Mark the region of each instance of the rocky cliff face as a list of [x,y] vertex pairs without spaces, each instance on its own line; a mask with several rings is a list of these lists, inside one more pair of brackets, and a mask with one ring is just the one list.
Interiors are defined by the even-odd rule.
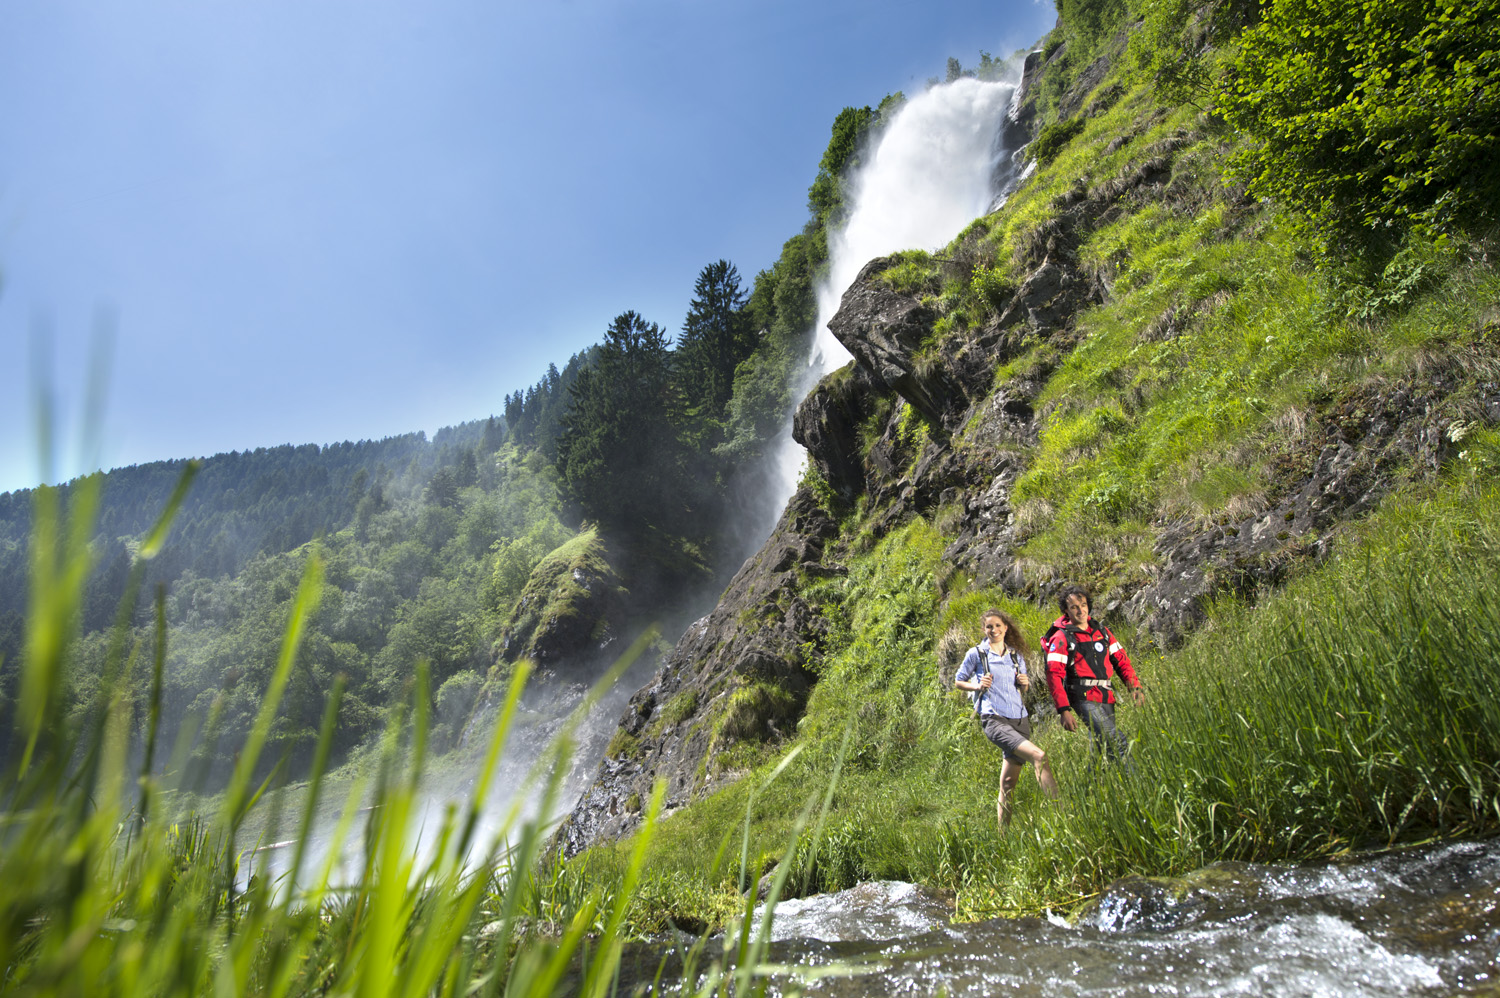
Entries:
[[[1199,137],[1182,131],[1139,151],[1132,167],[1115,177],[1077,186],[1056,201],[1050,219],[1028,232],[1012,250],[1025,276],[982,326],[937,331],[937,314],[919,295],[900,292],[883,277],[895,262],[881,258],[865,265],[829,326],[856,360],[816,387],[796,412],[794,430],[826,490],[802,489],[793,497],[768,543],[734,578],[716,609],[688,629],[651,683],[634,696],[599,773],[559,833],[567,854],[634,829],[654,778],[667,779],[669,810],[735,779],[735,745],[781,740],[791,734],[813,685],[826,627],[798,592],[805,579],[840,573],[848,551],[830,506],[846,510],[859,502],[862,527],[878,537],[916,515],[936,516],[952,540],[944,561],[982,587],[1045,603],[1066,580],[1059,569],[1031,564],[1017,554],[1025,533],[1010,499],[1047,414],[1035,406],[1048,375],[1079,342],[1078,315],[1109,297],[1106,276],[1081,264],[1076,251],[1094,230],[1129,211],[1186,197],[1175,178],[1178,156]],[[1227,591],[1249,597],[1281,582],[1298,562],[1324,557],[1338,525],[1371,509],[1405,475],[1435,472],[1461,435],[1438,402],[1459,384],[1487,378],[1474,417],[1500,423],[1500,368],[1493,349],[1435,356],[1425,372],[1407,381],[1334,393],[1285,433],[1296,442],[1278,461],[1266,501],[1253,512],[1208,524],[1188,520],[1156,522],[1153,558],[1134,582],[1098,595],[1107,613],[1124,615],[1162,647],[1172,647],[1203,620],[1209,599]],[[1051,347],[1025,374],[996,385],[996,369],[1038,343]],[[1169,339],[1187,318],[1173,310],[1140,330],[1141,342]],[[1113,97],[1084,91],[1063,103],[1084,115]],[[1080,86],[1092,88],[1105,74],[1090,70]],[[1500,346],[1500,326],[1491,323],[1490,346]],[[912,418],[922,421],[924,433],[909,433]]]
[[738,742],[781,739],[792,732],[815,678],[807,667],[824,629],[821,619],[796,593],[798,573],[839,571],[824,561],[826,540],[837,534],[837,525],[812,493],[804,488],[793,496],[767,543],[733,578],[717,608],[689,626],[652,681],[632,697],[596,777],[558,833],[565,856],[634,828],[656,778],[666,779],[668,812],[740,775],[725,763],[726,750]]

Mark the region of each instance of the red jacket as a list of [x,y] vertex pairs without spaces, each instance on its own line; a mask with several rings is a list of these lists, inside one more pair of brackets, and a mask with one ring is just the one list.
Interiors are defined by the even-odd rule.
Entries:
[[[1045,643],[1047,677],[1054,704],[1060,710],[1069,706],[1067,687],[1070,669],[1078,679],[1109,680],[1117,671],[1133,689],[1141,684],[1125,651],[1113,634],[1091,617],[1088,621],[1088,629],[1074,632],[1075,647],[1069,663],[1068,644],[1069,633],[1064,629],[1072,625],[1064,615],[1054,622],[1055,631]],[[1113,704],[1115,700],[1112,688],[1107,685],[1074,687],[1086,700]],[[1097,674],[1085,654],[1085,643],[1094,646],[1089,649],[1100,662],[1102,675]]]

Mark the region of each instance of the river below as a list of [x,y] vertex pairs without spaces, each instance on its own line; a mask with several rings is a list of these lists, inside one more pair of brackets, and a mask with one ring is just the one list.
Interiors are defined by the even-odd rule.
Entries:
[[945,904],[910,884],[865,884],[846,892],[785,902],[776,910],[767,962],[783,969],[772,977],[771,994],[992,996],[1164,995],[1177,996],[1268,995],[1350,996],[1500,994],[1500,839],[1413,848],[1336,862],[1283,866],[1222,862],[1181,878],[1132,878],[1118,882],[1072,924],[1056,916],[950,924]]

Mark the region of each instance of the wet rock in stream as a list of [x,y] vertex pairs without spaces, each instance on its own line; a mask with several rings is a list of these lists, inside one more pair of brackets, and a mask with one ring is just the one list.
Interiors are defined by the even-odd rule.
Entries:
[[[1241,863],[1216,864],[1180,878],[1130,878],[1118,882],[1072,923],[1056,917],[1009,919],[950,925],[936,913],[941,899],[911,900],[910,885],[870,884],[839,894],[787,903],[786,918],[778,907],[766,962],[798,970],[774,974],[770,995],[802,993],[841,996],[918,995],[982,996],[1175,995],[1365,996],[1494,994],[1500,955],[1500,839],[1407,849],[1349,861],[1281,867]],[[626,962],[655,973],[660,950],[634,952]],[[889,931],[903,922],[911,927],[894,937]]]

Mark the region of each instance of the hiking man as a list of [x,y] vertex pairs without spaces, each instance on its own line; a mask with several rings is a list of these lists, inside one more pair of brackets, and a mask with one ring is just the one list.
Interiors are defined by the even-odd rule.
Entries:
[[1059,597],[1059,607],[1063,615],[1056,620],[1043,639],[1049,688],[1062,725],[1069,733],[1077,730],[1080,715],[1090,731],[1092,749],[1103,753],[1105,759],[1126,761],[1129,753],[1128,739],[1115,725],[1115,695],[1110,681],[1117,672],[1124,678],[1137,705],[1144,703],[1144,691],[1125,651],[1113,634],[1090,616],[1090,597],[1085,589],[1070,586]]
[[1003,758],[997,806],[997,817],[1002,831],[1010,821],[1009,794],[1016,786],[1026,761],[1034,763],[1039,784],[1045,793],[1054,798],[1059,794],[1047,754],[1030,740],[1030,721],[1021,696],[1030,684],[1022,649],[1024,640],[1019,629],[1007,615],[992,609],[982,613],[981,624],[986,637],[965,656],[955,679],[955,687],[974,694],[975,712],[987,737],[1002,750]]

